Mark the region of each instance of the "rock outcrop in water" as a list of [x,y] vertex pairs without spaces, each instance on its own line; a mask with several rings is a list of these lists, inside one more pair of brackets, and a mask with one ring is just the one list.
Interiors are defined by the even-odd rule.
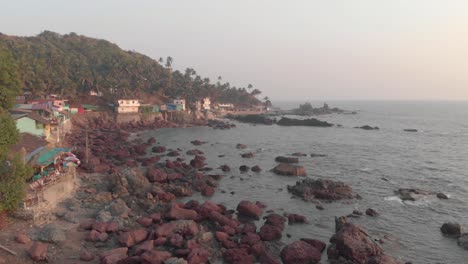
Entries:
[[271,125],[275,123],[275,121],[264,115],[253,114],[251,115],[227,115],[226,117],[240,122],[247,123],[258,124]]
[[280,164],[273,168],[272,171],[277,174],[279,175],[288,176],[307,176],[306,172],[304,167],[300,166],[298,166],[286,163],[280,163]]
[[313,118],[309,119],[295,119],[283,117],[277,123],[277,125],[284,126],[305,126],[324,127],[329,127],[333,126],[333,124]]
[[386,255],[381,247],[372,240],[368,234],[368,232],[361,227],[352,223],[345,217],[335,218],[336,232],[330,239],[331,244],[326,252],[331,263],[345,263],[368,264],[398,264],[398,262],[390,256]]
[[298,163],[299,161],[300,160],[296,157],[289,157],[279,156],[275,158],[276,163],[277,162],[284,163]]
[[374,127],[367,125],[366,125],[359,127],[354,127],[358,129],[369,130],[379,130],[379,127],[376,126]]
[[463,227],[458,223],[448,222],[450,223],[444,223],[441,227],[440,229],[443,234],[447,236],[454,237],[458,237],[462,235],[463,233]]
[[353,193],[352,187],[342,182],[329,180],[330,179],[319,179],[315,180],[311,179],[307,179],[300,181],[296,182],[296,185],[292,186],[288,185],[287,190],[295,195],[300,197],[305,200],[310,200],[314,199],[334,201],[336,200],[360,198],[360,196],[354,192]]
[[425,196],[434,195],[435,195],[435,192],[433,192],[425,190],[413,188],[401,188],[394,192],[397,194],[402,201],[415,201],[420,198]]

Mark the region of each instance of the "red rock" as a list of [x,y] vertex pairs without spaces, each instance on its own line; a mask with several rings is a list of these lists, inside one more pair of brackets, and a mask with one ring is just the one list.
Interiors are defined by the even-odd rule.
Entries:
[[216,233],[215,231],[215,236],[218,241],[223,241],[229,239],[230,237],[227,233],[218,231]]
[[28,253],[32,260],[37,261],[43,261],[47,260],[47,255],[48,245],[40,242],[34,242],[33,244],[28,251]]
[[258,172],[257,173],[262,171],[262,169],[257,165],[254,166],[250,169],[254,172]]
[[80,223],[79,228],[83,230],[91,230],[92,228],[93,223],[94,225],[95,220],[91,219],[86,219],[84,220]]
[[135,253],[136,255],[140,255],[147,251],[153,250],[155,245],[154,240],[147,240],[140,244],[135,247]]
[[208,260],[210,256],[210,254],[206,249],[202,248],[195,248],[191,250],[187,258],[188,262],[188,264],[202,264],[207,263]]
[[288,217],[288,222],[289,224],[300,223],[308,223],[308,222],[305,216],[296,214],[289,214]]
[[284,223],[286,222],[286,218],[278,214],[274,213],[271,214],[263,218],[266,219],[265,224],[273,225],[274,226],[279,227],[282,231],[284,228]]
[[179,234],[175,233],[170,236],[168,240],[169,245],[173,247],[180,248],[184,245],[185,242],[183,237]]
[[257,227],[256,227],[255,223],[249,222],[250,223],[245,223],[243,227],[242,226],[242,231],[240,232],[245,233],[256,233],[256,231]]
[[108,224],[104,222],[94,222],[92,225],[92,229],[97,231],[101,233],[106,232]]
[[91,230],[86,237],[86,241],[95,242],[100,241],[99,236],[101,234],[100,232],[95,230]]
[[277,257],[272,255],[273,254],[267,253],[260,256],[259,260],[260,264],[281,264],[281,262]]
[[104,242],[107,241],[108,237],[109,237],[107,233],[101,233],[98,235],[98,239],[100,242]]
[[262,213],[262,209],[255,204],[251,202],[247,201],[244,200],[239,203],[237,207],[237,210],[240,216],[250,217],[252,218],[259,219]]
[[154,242],[155,246],[159,246],[163,245],[167,242],[167,238],[165,237],[158,237]]
[[215,189],[214,188],[210,186],[206,186],[202,191],[202,195],[205,196],[211,196],[215,193]]
[[117,232],[119,228],[119,227],[117,222],[109,222],[107,223],[106,232],[110,233],[115,232]]
[[139,256],[131,256],[133,257],[128,257],[118,262],[118,264],[140,264],[141,262],[141,257]]
[[118,241],[122,246],[131,247],[135,245],[140,243],[146,239],[148,235],[148,232],[144,229],[139,229],[128,232],[122,233],[119,237]]
[[166,260],[172,257],[171,253],[164,251],[151,250],[146,252],[141,255],[141,263],[144,264],[161,264]]
[[321,252],[311,245],[303,241],[296,241],[283,248],[280,254],[284,264],[301,264],[318,263],[321,258]]
[[263,255],[266,254],[266,249],[265,245],[263,241],[259,241],[254,244],[253,244],[251,248],[251,252],[254,256],[258,257]]
[[199,229],[197,223],[192,220],[179,220],[175,221],[172,221],[161,225],[156,229],[156,233],[158,237],[164,236],[166,237],[171,234],[175,232],[184,233],[195,235],[199,233]]
[[254,258],[252,255],[248,254],[248,250],[244,248],[230,248],[232,249],[228,249],[223,253],[223,257],[227,264],[228,263],[249,264],[253,264],[254,262]]
[[221,231],[226,233],[232,236],[236,234],[236,229],[235,229],[230,226],[225,226],[227,225],[223,226],[222,226],[220,230]]
[[154,223],[159,223],[161,220],[161,215],[158,213],[154,213],[148,216],[148,217],[152,219]]
[[164,172],[158,169],[153,167],[149,167],[147,171],[146,176],[150,182],[155,182],[162,183],[167,181],[167,173]]
[[22,233],[19,234],[15,236],[15,241],[18,243],[23,244],[27,244],[31,243],[31,239],[26,235]]
[[282,236],[282,230],[280,227],[271,225],[270,224],[266,224],[261,227],[259,234],[263,241],[268,241],[277,240],[281,238]]
[[152,225],[153,223],[153,219],[148,217],[142,217],[138,219],[137,218],[137,223],[138,223],[144,227],[148,227]]
[[251,246],[252,246],[261,240],[260,236],[254,233],[247,233],[247,234],[243,236],[240,242],[242,244],[247,244]]
[[178,204],[173,204],[171,207],[171,208],[167,215],[168,217],[169,218],[179,220],[193,220],[197,219],[198,213],[194,210],[181,208]]
[[303,241],[311,245],[317,249],[318,251],[323,252],[326,247],[326,243],[323,242],[319,240],[314,239],[310,239],[302,238],[301,241]]
[[282,163],[273,168],[273,172],[279,175],[290,176],[307,176],[306,172],[304,167],[300,166],[297,166],[285,163]]
[[160,192],[162,193],[158,193],[158,199],[165,202],[169,202],[175,199],[176,197],[175,195],[169,192]]
[[122,248],[117,248],[103,252],[99,255],[101,255],[101,264],[117,264],[119,261],[124,259],[128,257],[127,252],[128,254],[128,248],[126,247],[120,247]]
[[95,259],[93,258],[95,258],[93,254],[88,251],[85,250],[80,253],[80,260],[84,261],[85,262],[89,262],[91,261]]

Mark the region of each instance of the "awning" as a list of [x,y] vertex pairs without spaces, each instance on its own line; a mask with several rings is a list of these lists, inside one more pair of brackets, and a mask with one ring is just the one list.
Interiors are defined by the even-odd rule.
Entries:
[[36,167],[44,167],[54,163],[55,158],[61,155],[62,153],[71,151],[70,150],[70,148],[54,148],[50,149],[45,149],[38,153],[30,162],[31,166]]

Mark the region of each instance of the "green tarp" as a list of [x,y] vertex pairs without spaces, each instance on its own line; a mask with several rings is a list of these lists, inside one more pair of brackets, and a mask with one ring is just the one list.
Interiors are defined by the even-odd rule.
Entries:
[[42,151],[38,154],[37,158],[33,160],[31,165],[34,166],[40,166],[42,167],[47,166],[53,163],[56,157],[62,153],[63,152],[68,152],[71,150],[68,148],[54,148],[50,149],[46,149]]

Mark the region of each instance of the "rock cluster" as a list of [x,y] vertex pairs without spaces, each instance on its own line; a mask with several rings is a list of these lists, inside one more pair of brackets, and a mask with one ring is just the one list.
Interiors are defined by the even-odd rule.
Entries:
[[352,191],[352,187],[342,182],[329,180],[330,179],[319,179],[315,180],[310,178],[298,182],[293,186],[288,185],[287,189],[290,192],[297,196],[298,196],[305,200],[310,200],[315,199],[332,201],[346,199],[351,199],[360,198],[360,196]]

